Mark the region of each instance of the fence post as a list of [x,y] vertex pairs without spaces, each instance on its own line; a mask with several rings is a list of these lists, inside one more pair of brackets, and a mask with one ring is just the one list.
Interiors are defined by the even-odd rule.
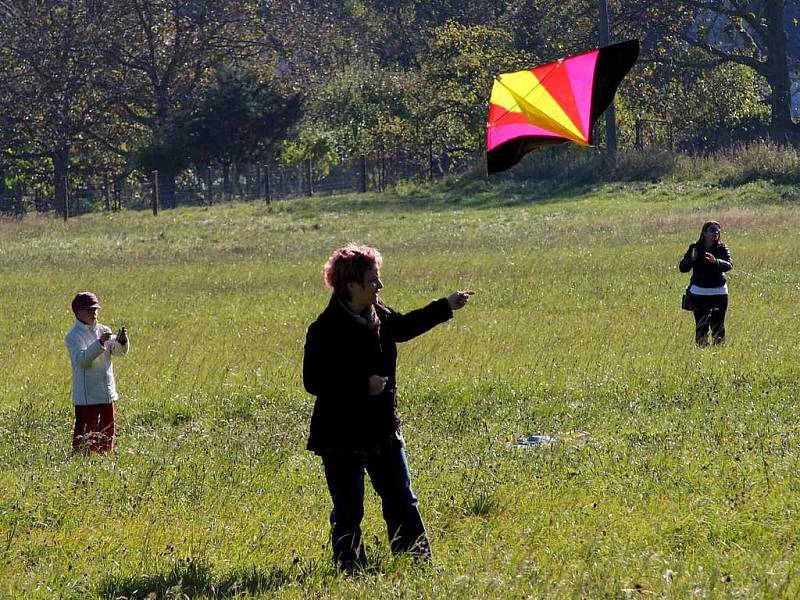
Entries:
[[265,201],[267,205],[271,204],[272,199],[271,180],[271,170],[268,164],[264,166],[264,187]]
[[152,197],[152,211],[154,216],[158,216],[159,204],[159,195],[158,174],[158,170],[154,170],[152,173],[153,178]]
[[109,183],[108,176],[106,173],[104,176],[104,184],[103,188],[105,208],[106,212],[111,212],[110,192],[110,188]]
[[360,193],[367,193],[367,164],[366,157],[363,153],[360,157]]
[[642,149],[642,120],[637,117],[635,124],[635,147],[640,150]]
[[22,218],[24,210],[23,209],[23,189],[21,184],[17,183],[14,188],[14,192],[15,214],[17,218]]
[[307,183],[307,191],[306,196],[313,196],[312,171],[312,162],[310,158],[305,161],[305,167]]
[[64,222],[69,218],[70,209],[69,186],[69,175],[64,175],[63,179],[64,187]]
[[122,188],[123,182],[121,177],[117,177],[119,178],[115,178],[113,183],[114,187],[113,195],[114,199],[114,212],[121,210],[121,206],[122,204],[121,200],[122,192]]

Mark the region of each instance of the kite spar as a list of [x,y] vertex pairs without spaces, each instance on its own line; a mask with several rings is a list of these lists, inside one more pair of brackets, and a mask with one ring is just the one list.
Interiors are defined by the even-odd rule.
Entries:
[[571,141],[583,145],[593,145],[592,129],[595,122],[612,102],[618,85],[637,60],[639,52],[639,40],[630,40],[568,57],[527,70],[497,75],[491,93],[486,135],[488,173],[494,173],[506,170],[518,163],[525,154],[538,147]]

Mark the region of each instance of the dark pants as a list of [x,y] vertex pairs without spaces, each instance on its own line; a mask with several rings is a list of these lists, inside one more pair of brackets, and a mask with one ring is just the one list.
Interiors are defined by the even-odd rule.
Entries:
[[381,499],[383,516],[386,523],[392,552],[409,552],[423,559],[430,559],[430,547],[418,507],[418,502],[411,488],[410,475],[405,451],[398,441],[379,449],[360,452],[332,452],[322,455],[327,483],[333,503],[333,509],[330,516],[333,554],[334,561],[341,569],[350,570],[364,565],[365,559],[360,526],[364,513],[364,480],[365,470],[369,475],[373,486]]
[[705,346],[708,342],[708,332],[711,331],[713,343],[717,344],[724,341],[725,335],[724,321],[728,305],[728,295],[701,296],[692,294],[691,299],[696,326],[695,331],[695,341],[698,346]]
[[107,453],[112,452],[114,448],[115,424],[114,403],[106,404],[82,405],[75,405],[75,423],[72,443],[74,451],[83,451]]

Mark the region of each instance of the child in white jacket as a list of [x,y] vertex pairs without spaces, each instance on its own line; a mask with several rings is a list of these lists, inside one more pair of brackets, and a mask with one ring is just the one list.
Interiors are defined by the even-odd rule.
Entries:
[[113,335],[110,328],[97,322],[97,315],[100,305],[97,296],[91,292],[79,292],[72,301],[72,309],[76,317],[76,322],[65,338],[72,366],[72,399],[75,410],[75,426],[73,434],[73,450],[109,453],[113,450],[115,430],[114,403],[118,396],[115,383],[111,355],[126,356],[131,346],[125,326],[121,328],[117,335]]

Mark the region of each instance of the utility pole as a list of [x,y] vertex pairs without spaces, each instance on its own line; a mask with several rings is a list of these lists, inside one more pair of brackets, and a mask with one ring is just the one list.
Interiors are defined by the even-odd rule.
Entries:
[[[616,114],[613,101],[605,111],[605,117],[607,141],[607,148],[609,155],[613,158],[616,156],[617,148]],[[609,25],[609,18],[607,0],[598,0],[599,5],[600,21],[599,29],[601,46],[606,46],[610,44]]]

